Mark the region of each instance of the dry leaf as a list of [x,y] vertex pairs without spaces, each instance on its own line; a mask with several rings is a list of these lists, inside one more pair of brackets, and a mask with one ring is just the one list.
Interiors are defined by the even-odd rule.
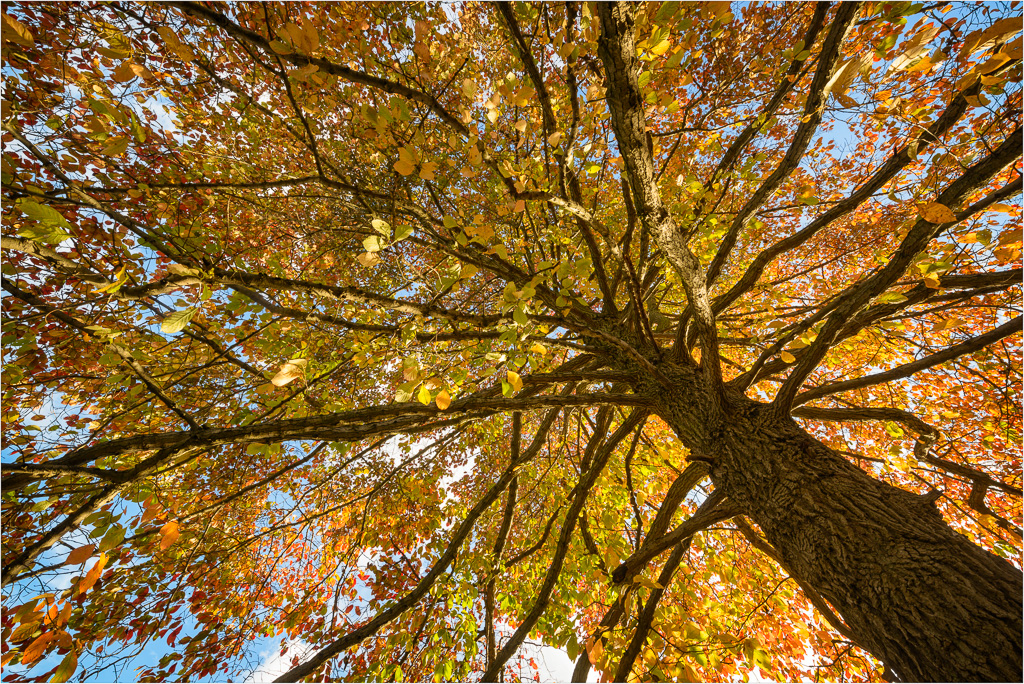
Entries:
[[290,360],[282,365],[278,373],[271,379],[271,383],[279,387],[284,386],[296,379],[304,378],[305,374],[305,368],[308,360],[300,358]]

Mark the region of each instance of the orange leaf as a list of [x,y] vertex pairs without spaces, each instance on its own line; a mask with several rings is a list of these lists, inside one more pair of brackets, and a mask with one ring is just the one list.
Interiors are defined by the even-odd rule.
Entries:
[[435,402],[438,408],[442,410],[446,410],[450,406],[451,402],[451,398],[449,394],[446,390],[442,390],[435,398]]
[[89,544],[77,548],[70,552],[64,564],[67,565],[75,565],[85,563],[92,555],[96,548],[96,544]]
[[44,653],[49,644],[55,637],[55,632],[48,632],[43,634],[36,639],[26,648],[21,660],[22,665],[30,665],[39,659]]
[[106,553],[102,553],[92,568],[79,583],[78,588],[79,593],[85,593],[95,585],[99,578],[103,568],[107,561]]
[[937,202],[933,202],[919,208],[919,213],[922,218],[928,222],[938,224],[945,223],[956,222],[956,216],[950,208],[943,204]]
[[165,524],[160,531],[161,536],[160,549],[165,550],[171,546],[180,537],[178,522],[172,520]]

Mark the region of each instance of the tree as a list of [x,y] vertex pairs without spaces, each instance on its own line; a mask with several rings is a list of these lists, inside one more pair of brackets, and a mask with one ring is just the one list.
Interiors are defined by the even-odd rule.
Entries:
[[[280,681],[531,678],[527,639],[563,648],[576,660],[574,682],[596,669],[607,679],[729,679],[757,668],[769,676],[920,681],[1021,681],[1021,21],[1016,4],[833,3],[261,4],[14,3],[3,14],[3,362],[3,663],[11,680],[109,677],[142,663],[128,678],[239,676],[270,637],[295,656]],[[138,657],[155,642],[167,643],[159,660]]]

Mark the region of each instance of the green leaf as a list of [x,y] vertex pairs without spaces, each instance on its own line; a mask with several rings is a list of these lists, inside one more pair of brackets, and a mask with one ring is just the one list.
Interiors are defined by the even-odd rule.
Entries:
[[125,530],[120,524],[115,524],[109,527],[98,547],[100,552],[106,552],[120,544],[124,540],[125,534]]
[[513,319],[518,325],[522,326],[526,326],[529,322],[528,316],[525,312],[522,307],[516,307],[513,313]]
[[49,682],[67,682],[74,673],[77,667],[78,657],[76,652],[72,649],[62,660]]
[[194,306],[183,310],[174,312],[165,317],[161,323],[161,332],[168,333],[176,333],[186,328],[198,310]]
[[51,207],[27,200],[22,200],[17,204],[21,210],[31,218],[50,226],[59,226],[70,228],[70,225],[63,215]]
[[892,303],[901,303],[907,301],[907,297],[901,293],[895,292],[886,292],[876,298],[876,302],[885,304]]
[[403,224],[397,227],[393,239],[394,242],[398,242],[403,240],[409,237],[413,233],[413,229],[411,225]]

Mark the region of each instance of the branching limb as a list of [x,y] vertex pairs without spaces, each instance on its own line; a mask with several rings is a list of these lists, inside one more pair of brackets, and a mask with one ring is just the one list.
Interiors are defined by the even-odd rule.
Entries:
[[604,64],[608,85],[608,103],[615,132],[638,217],[643,225],[655,238],[659,246],[680,276],[690,304],[693,308],[703,351],[703,368],[706,382],[720,403],[724,401],[716,328],[707,293],[704,276],[699,261],[686,244],[686,239],[663,204],[657,184],[652,155],[646,143],[646,121],[643,96],[638,83],[639,64],[634,41],[634,21],[631,10],[626,3],[612,2],[597,5],[602,30],[599,42],[599,54]]
[[797,248],[822,230],[866,201],[914,160],[917,154],[927,149],[954,126],[969,108],[968,98],[976,96],[981,87],[979,82],[957,94],[936,121],[892,155],[873,173],[871,177],[845,199],[837,203],[801,230],[769,247],[757,255],[738,280],[725,294],[715,298],[712,308],[716,314],[724,310],[755,285],[768,265],[782,254]]
[[[841,2],[822,45],[816,72],[810,86],[801,120],[788,149],[781,162],[768,178],[764,180],[735,216],[708,270],[707,277],[708,286],[716,280],[739,236],[755,213],[799,165],[822,119],[828,94],[827,88],[839,65],[842,43],[860,11],[861,2]],[[813,40],[828,9],[828,3],[822,3],[816,9],[809,34]],[[785,96],[784,81],[772,102],[777,108]],[[801,64],[794,62],[789,71],[798,71]],[[760,116],[756,122],[761,124],[772,115],[768,113],[763,121]],[[805,42],[807,48],[811,42]],[[795,80],[795,73],[790,76]]]
[[[502,671],[506,662],[513,656],[546,609],[553,589],[561,572],[578,516],[584,507],[589,493],[612,453],[621,441],[641,425],[648,415],[647,410],[634,410],[615,432],[608,436],[598,449],[589,468],[583,472],[571,505],[564,519],[554,555],[543,582],[537,593],[537,598],[530,611],[510,638],[503,646],[481,677],[482,682],[495,682]],[[600,442],[605,435],[598,431],[591,439]]]
[[[874,274],[860,282],[842,298],[813,342],[798,361],[773,401],[776,411],[788,412],[801,385],[817,366],[834,343],[849,319],[853,317],[875,297],[881,294],[904,273],[916,255],[926,248],[929,242],[950,224],[933,223],[921,217],[911,229],[887,264]],[[938,197],[937,201],[948,207],[956,207],[968,196],[986,184],[1019,158],[1023,141],[1022,130],[1018,126],[999,147],[950,184]],[[971,207],[957,214],[957,222],[975,213]]]
[[730,518],[740,513],[739,508],[725,497],[721,490],[716,490],[709,495],[692,516],[673,530],[656,538],[649,535],[641,549],[622,562],[613,573],[613,582],[621,584],[630,580],[643,570],[649,561],[671,547],[714,524]]
[[998,516],[985,504],[985,495],[991,486],[1018,498],[1024,494],[1020,488],[1014,487],[980,470],[939,457],[931,453],[931,447],[940,437],[939,431],[912,413],[901,409],[886,407],[865,407],[835,408],[801,407],[793,411],[793,416],[828,421],[853,421],[886,420],[898,422],[919,434],[913,449],[916,459],[950,473],[968,479],[972,484],[967,504],[981,515],[991,516],[999,526],[1020,540],[1022,536],[1021,528]]
[[676,545],[662,569],[657,580],[658,587],[653,588],[642,610],[629,645],[621,657],[615,673],[614,681],[621,682],[629,681],[630,674],[636,659],[645,644],[654,619],[654,614],[659,603],[688,549],[689,549],[691,536]]
[[985,334],[974,337],[935,353],[896,367],[888,371],[863,376],[858,378],[832,383],[811,389],[796,396],[792,404],[797,406],[825,396],[893,381],[910,376],[916,373],[952,360],[964,355],[970,354],[1010,336],[1021,332],[1024,318],[1019,315]]

